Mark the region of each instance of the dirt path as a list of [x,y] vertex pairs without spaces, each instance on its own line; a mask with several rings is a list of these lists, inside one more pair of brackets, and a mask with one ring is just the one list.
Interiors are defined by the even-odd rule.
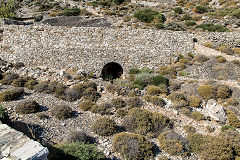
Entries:
[[195,48],[198,54],[201,54],[207,56],[220,56],[225,57],[227,61],[238,60],[240,61],[240,57],[236,57],[231,55],[227,55],[226,53],[223,53],[214,49],[206,47],[200,44],[196,43],[195,46]]

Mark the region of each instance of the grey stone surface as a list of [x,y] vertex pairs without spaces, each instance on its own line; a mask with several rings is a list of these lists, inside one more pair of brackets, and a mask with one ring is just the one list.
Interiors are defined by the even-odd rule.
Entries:
[[217,121],[225,123],[227,119],[225,111],[223,106],[222,106],[218,104],[217,104],[216,100],[212,99],[208,100],[208,101],[205,107],[203,107],[203,114],[206,116],[208,116]]
[[1,136],[0,143],[0,158],[3,159],[11,159],[24,160],[40,160],[47,159],[47,156],[49,152],[47,148],[42,146],[39,142],[34,141],[29,138],[22,133],[11,128],[5,124],[0,124],[0,138]]

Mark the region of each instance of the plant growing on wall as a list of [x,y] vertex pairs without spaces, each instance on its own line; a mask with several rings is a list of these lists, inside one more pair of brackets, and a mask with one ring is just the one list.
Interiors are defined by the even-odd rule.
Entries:
[[17,8],[17,2],[16,4],[15,0],[0,0],[0,17],[4,18],[11,19],[15,17],[15,12]]

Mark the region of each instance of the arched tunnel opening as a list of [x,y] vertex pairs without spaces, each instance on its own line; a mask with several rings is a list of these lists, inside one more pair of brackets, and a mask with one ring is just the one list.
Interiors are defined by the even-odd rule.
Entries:
[[121,65],[115,62],[109,62],[111,63],[107,63],[106,66],[105,64],[102,70],[101,75],[104,80],[108,80],[111,81],[114,79],[120,78],[123,73],[123,69]]

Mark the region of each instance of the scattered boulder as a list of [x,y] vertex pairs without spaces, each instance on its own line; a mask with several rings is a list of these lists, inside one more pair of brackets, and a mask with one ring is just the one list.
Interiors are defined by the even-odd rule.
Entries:
[[209,116],[210,117],[216,121],[218,121],[224,123],[225,123],[227,119],[225,111],[223,106],[222,105],[218,105],[216,101],[217,100],[212,99],[208,100],[208,101],[205,107],[203,107],[203,112],[202,112],[205,116]]

